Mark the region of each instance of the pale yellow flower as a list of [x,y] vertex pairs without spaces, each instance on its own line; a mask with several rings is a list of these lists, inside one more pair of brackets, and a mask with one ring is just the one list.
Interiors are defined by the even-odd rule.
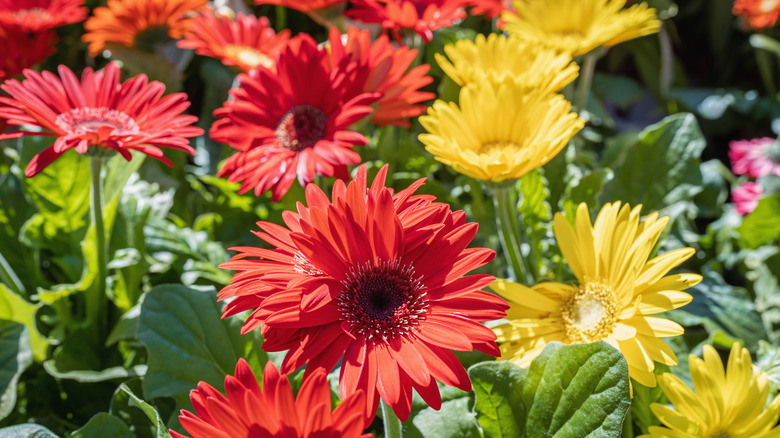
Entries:
[[508,322],[494,328],[500,347],[502,360],[510,360],[526,368],[550,341],[558,341],[567,344],[606,341],[620,350],[627,360],[630,377],[646,386],[655,386],[654,361],[673,366],[677,361],[675,355],[661,338],[682,335],[684,329],[676,323],[653,315],[684,306],[693,298],[683,290],[701,281],[701,276],[693,274],[665,275],[695,253],[692,248],[682,248],[648,259],[669,218],[652,213],[640,221],[640,206],[632,208],[618,203],[604,205],[593,226],[586,204],[579,204],[573,226],[559,213],[554,217],[554,232],[562,253],[579,284],[546,282],[530,287],[499,279],[490,287],[509,301],[511,307],[507,314]]
[[656,403],[651,405],[652,411],[666,427],[649,427],[649,434],[639,437],[650,438],[748,437],[753,438],[780,437],[780,427],[775,426],[780,416],[780,397],[775,397],[765,410],[770,391],[768,375],[753,368],[749,351],[736,342],[732,347],[726,371],[716,350],[709,345],[704,345],[703,359],[690,355],[690,371],[695,392],[674,375],[667,373],[658,377],[659,384],[673,407]]
[[505,12],[501,15],[506,23],[505,27],[506,31],[532,43],[545,45],[559,51],[569,53],[575,56],[583,55],[600,46],[610,47],[622,42],[657,32],[661,25],[655,10],[640,2],[624,9],[626,0],[516,0],[513,5],[517,13]]

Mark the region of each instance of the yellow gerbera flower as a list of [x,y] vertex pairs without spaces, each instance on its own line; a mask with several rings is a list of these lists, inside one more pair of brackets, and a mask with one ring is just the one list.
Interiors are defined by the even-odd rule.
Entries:
[[568,53],[558,53],[549,48],[528,42],[513,36],[508,37],[491,33],[487,38],[480,33],[474,42],[467,40],[460,40],[443,48],[449,59],[440,54],[434,55],[441,69],[461,87],[470,83],[515,81],[527,88],[536,88],[556,92],[562,89],[577,77],[579,68]]
[[559,95],[540,90],[529,91],[514,82],[509,82],[496,85],[487,82],[470,84],[460,90],[460,105],[438,101],[429,109],[427,116],[420,117],[420,123],[429,132],[418,137],[437,160],[452,167],[456,171],[480,180],[499,182],[518,178],[552,159],[583,126],[584,122],[574,113],[570,112],[571,104]]
[[657,18],[656,10],[648,7],[645,3],[640,3],[623,10],[626,0],[516,0],[513,5],[517,13],[505,12],[501,16],[506,23],[505,30],[522,38],[538,44],[546,45],[560,51],[570,53],[574,56],[583,55],[600,46],[610,47],[622,42],[657,32],[662,24]]
[[550,341],[559,341],[567,344],[606,341],[620,350],[627,360],[630,376],[645,386],[655,386],[654,361],[670,365],[678,363],[674,353],[660,338],[683,334],[683,328],[676,323],[652,315],[684,306],[693,298],[683,290],[701,281],[701,276],[693,274],[665,275],[672,269],[694,254],[693,248],[677,249],[647,260],[668,220],[653,213],[639,221],[641,205],[634,208],[618,203],[604,205],[592,227],[587,205],[583,203],[578,206],[573,228],[559,212],[554,217],[554,233],[562,252],[579,284],[575,285],[551,282],[541,283],[530,288],[508,281],[498,280],[490,287],[509,301],[511,307],[507,314],[508,322],[495,328],[502,355],[500,359],[513,361],[521,366],[528,366]]
[[736,342],[732,347],[726,372],[716,350],[708,344],[704,346],[704,359],[690,355],[690,367],[695,393],[678,378],[668,372],[658,377],[659,384],[674,408],[656,403],[651,405],[652,410],[665,427],[654,426],[649,428],[649,434],[639,437],[650,438],[745,437],[756,438],[780,437],[780,427],[774,427],[780,416],[780,397],[775,397],[769,406],[765,409],[770,390],[769,380],[766,374],[757,370],[754,374],[749,351]]

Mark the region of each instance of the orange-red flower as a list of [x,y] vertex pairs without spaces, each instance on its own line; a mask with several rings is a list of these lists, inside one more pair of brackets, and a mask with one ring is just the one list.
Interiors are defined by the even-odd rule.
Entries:
[[83,6],[84,0],[0,0],[0,29],[6,30],[11,29],[16,29],[27,32],[47,31],[55,27],[83,21],[87,14],[87,8]]
[[757,29],[774,26],[780,16],[780,0],[735,0],[732,10],[733,14],[738,15],[750,28]]
[[330,28],[330,59],[331,65],[337,66],[349,57],[358,65],[356,82],[363,84],[361,92],[382,92],[382,96],[375,104],[376,111],[370,120],[377,125],[392,125],[406,127],[411,126],[406,118],[418,116],[426,111],[426,106],[418,103],[435,98],[435,93],[419,91],[421,88],[431,83],[433,79],[425,74],[431,69],[427,63],[408,70],[417,55],[417,50],[406,47],[394,48],[387,37],[383,34],[372,45],[370,33],[366,30],[361,31],[353,27],[348,30],[346,43],[342,41],[341,35],[337,28]]
[[472,388],[466,371],[451,350],[470,351],[474,349],[495,356],[499,354],[492,331],[479,322],[504,318],[508,306],[502,298],[481,290],[494,279],[489,275],[464,275],[492,261],[495,252],[485,248],[467,248],[477,231],[477,223],[467,223],[464,211],[452,212],[446,203],[434,202],[434,196],[414,194],[424,179],[397,193],[385,186],[387,165],[380,170],[369,188],[364,164],[347,186],[339,179],[334,186],[331,199],[313,183],[306,187],[307,207],[299,203],[297,212],[286,211],[283,216],[286,227],[267,222],[257,222],[262,231],[254,233],[273,248],[237,247],[238,254],[220,267],[236,271],[231,284],[220,291],[220,300],[231,299],[224,311],[226,317],[254,308],[243,328],[244,334],[262,325],[265,351],[288,351],[281,370],[286,374],[306,365],[306,376],[319,369],[330,370],[341,360],[339,390],[343,399],[363,389],[367,395],[366,416],[373,417],[381,397],[403,421],[410,415],[413,388],[434,410],[442,406],[437,381],[469,392]]
[[279,5],[306,13],[317,11],[337,5],[346,4],[348,0],[255,0],[255,4],[266,4]]
[[512,0],[467,0],[467,3],[472,6],[471,13],[475,15],[479,15],[484,14],[491,18],[499,17],[503,11],[510,10],[512,9]]
[[[250,367],[244,359],[239,359],[234,376],[225,376],[226,397],[208,383],[200,382],[196,390],[191,390],[190,397],[196,414],[182,409],[179,418],[182,425],[192,438],[238,438],[243,437],[290,438],[370,438],[373,434],[363,434],[366,424],[362,414],[365,396],[360,390],[332,411],[330,390],[324,370],[315,371],[303,383],[295,400],[288,378],[281,376],[272,362],[267,361],[263,374],[263,385],[261,389]],[[186,438],[186,436],[170,430],[174,438]]]
[[112,150],[118,152],[129,161],[132,157],[130,151],[135,150],[172,165],[162,154],[161,147],[177,149],[196,154],[186,138],[203,134],[202,129],[191,125],[198,120],[193,116],[179,114],[189,106],[185,93],[177,93],[162,97],[165,90],[164,84],[154,81],[150,83],[144,74],[119,83],[119,67],[111,62],[104,70],[96,73],[90,68],[84,69],[80,81],[72,71],[63,65],[58,66],[59,76],[47,71],[40,73],[25,69],[26,79],[21,82],[12,79],[5,82],[1,87],[10,97],[0,97],[0,111],[0,117],[8,119],[8,125],[26,125],[37,126],[48,131],[36,132],[17,131],[1,135],[0,139],[40,135],[57,137],[53,145],[45,149],[31,160],[25,173],[28,177],[34,176],[68,150],[73,149],[82,154],[89,153],[101,154]]
[[328,52],[305,33],[292,39],[277,59],[276,70],[260,68],[239,76],[241,87],[230,91],[231,99],[213,113],[220,118],[211,128],[210,135],[214,140],[228,144],[239,152],[228,158],[219,174],[233,182],[241,181],[241,194],[252,189],[257,196],[271,189],[273,201],[278,201],[288,190],[296,178],[303,186],[314,180],[315,175],[332,176],[346,174],[346,165],[360,163],[360,157],[351,147],[365,145],[368,141],[362,134],[346,129],[372,112],[370,105],[381,96],[377,93],[361,93],[362,84],[355,83],[355,64],[348,59],[333,68],[328,66]]
[[93,14],[84,24],[86,32],[81,39],[89,45],[89,52],[91,56],[97,56],[105,48],[107,43],[115,43],[128,47],[138,46],[139,38],[143,39],[142,44],[157,44],[167,36],[173,39],[178,39],[183,36],[189,25],[191,15],[205,7],[208,0],[108,0],[107,7],[98,7],[94,9]]
[[290,30],[285,30],[277,34],[270,26],[269,20],[265,17],[258,18],[252,15],[238,14],[235,20],[225,16],[217,17],[212,11],[207,11],[198,15],[191,20],[189,30],[185,35],[184,39],[177,42],[179,47],[187,49],[194,49],[197,54],[219,59],[226,65],[233,65],[246,73],[256,66],[272,67],[277,53],[287,44],[290,34]]
[[49,30],[32,33],[8,27],[10,28],[0,28],[0,46],[3,52],[0,56],[0,81],[13,77],[22,73],[25,68],[31,67],[41,62],[47,57],[55,51],[53,46],[57,39],[56,35],[53,31]]
[[467,17],[464,9],[466,0],[355,0],[353,8],[346,13],[349,17],[368,23],[381,23],[382,27],[392,32],[395,39],[401,41],[401,29],[407,29],[412,30],[421,36],[425,42],[430,42],[432,38],[432,31],[444,27],[451,26],[455,21]]

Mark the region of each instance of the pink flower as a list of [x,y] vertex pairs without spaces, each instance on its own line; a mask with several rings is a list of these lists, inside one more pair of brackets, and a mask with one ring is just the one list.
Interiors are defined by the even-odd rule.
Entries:
[[747,182],[731,190],[732,199],[735,204],[737,212],[742,215],[746,215],[752,212],[756,207],[763,193],[763,188],[759,183],[753,182]]
[[729,157],[731,161],[733,172],[737,175],[747,175],[753,178],[758,178],[770,174],[780,175],[780,144],[773,139],[768,137],[746,140],[737,140],[729,142]]

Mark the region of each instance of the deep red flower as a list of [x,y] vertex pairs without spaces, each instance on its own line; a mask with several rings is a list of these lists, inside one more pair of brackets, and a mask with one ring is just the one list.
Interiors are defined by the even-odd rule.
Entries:
[[226,65],[233,65],[246,72],[257,66],[273,67],[276,54],[287,44],[290,34],[289,29],[276,34],[270,26],[269,20],[265,17],[258,18],[252,15],[238,14],[235,21],[225,16],[218,17],[211,11],[206,11],[193,18],[190,22],[190,27],[183,40],[178,41],[178,46],[185,49],[194,49],[197,54],[219,59]]
[[406,47],[394,48],[386,35],[382,35],[372,45],[370,33],[366,30],[360,31],[354,27],[348,30],[347,41],[343,42],[339,31],[335,27],[330,30],[330,65],[339,65],[348,57],[358,64],[358,77],[356,81],[363,84],[361,92],[380,92],[383,96],[373,105],[377,108],[370,121],[378,125],[391,125],[409,127],[410,124],[406,118],[418,116],[426,111],[427,107],[418,103],[435,98],[435,93],[419,91],[421,88],[431,83],[434,79],[425,75],[430,69],[430,65],[424,64],[408,70],[417,55],[417,50]]
[[403,421],[409,417],[413,388],[436,410],[442,405],[436,381],[470,392],[469,376],[451,350],[468,351],[475,349],[495,356],[499,354],[492,331],[479,322],[504,318],[508,306],[504,300],[480,289],[494,281],[492,275],[464,275],[494,259],[494,251],[484,248],[467,248],[477,231],[477,223],[467,223],[464,211],[452,212],[447,204],[436,202],[431,195],[413,194],[424,182],[423,178],[396,194],[384,185],[388,166],[382,167],[369,189],[365,164],[348,186],[337,180],[330,200],[314,183],[305,188],[308,207],[298,204],[298,213],[287,211],[283,216],[286,227],[267,222],[257,223],[263,231],[254,233],[274,249],[247,247],[231,248],[240,253],[220,267],[238,271],[219,295],[222,300],[233,298],[224,309],[225,317],[254,308],[241,331],[245,333],[262,325],[265,351],[288,351],[281,370],[286,374],[306,365],[306,374],[318,369],[332,370],[341,359],[339,390],[343,399],[362,389],[367,393],[367,417],[374,417],[380,396]]
[[191,125],[198,120],[195,116],[179,114],[189,106],[185,93],[174,93],[162,98],[165,88],[162,83],[155,81],[149,83],[145,75],[138,75],[122,83],[119,82],[119,67],[111,62],[104,70],[96,73],[90,68],[84,69],[80,82],[73,72],[64,65],[59,66],[59,77],[50,72],[39,73],[28,69],[23,72],[27,77],[24,81],[8,80],[0,87],[11,96],[0,98],[0,111],[0,116],[8,119],[8,125],[30,125],[40,127],[48,131],[36,132],[17,131],[1,135],[0,139],[40,135],[57,137],[53,145],[45,149],[31,160],[25,172],[28,177],[33,177],[70,148],[81,154],[115,150],[129,161],[132,157],[130,151],[135,150],[172,165],[159,148],[163,147],[177,149],[196,154],[186,138],[203,134],[203,130]]
[[347,0],[255,0],[255,4],[266,4],[279,5],[306,13],[320,10],[337,5],[347,4]]
[[346,130],[351,125],[373,112],[369,105],[381,96],[376,93],[360,93],[361,84],[355,82],[357,65],[348,59],[331,69],[328,65],[328,52],[305,33],[292,39],[277,59],[276,71],[262,68],[253,70],[251,75],[240,74],[240,88],[229,91],[232,98],[214,113],[219,119],[211,128],[210,135],[214,140],[225,143],[239,151],[227,160],[219,175],[228,177],[231,182],[241,181],[241,194],[252,189],[257,196],[271,189],[273,201],[278,201],[286,193],[296,177],[302,186],[312,182],[316,174],[329,177],[346,174],[346,165],[359,163],[361,157],[350,147],[366,145],[367,140],[361,133]]
[[[366,424],[362,414],[365,397],[364,392],[358,391],[351,397],[346,399],[333,411],[331,407],[330,390],[324,370],[315,371],[303,383],[296,400],[288,379],[281,376],[272,362],[267,361],[263,375],[263,389],[259,387],[254,374],[244,359],[239,359],[234,376],[225,376],[225,386],[227,397],[206,382],[200,382],[197,389],[191,391],[190,397],[196,414],[182,409],[179,418],[185,430],[194,438],[241,438],[245,437],[284,438],[370,438],[373,434],[363,434]],[[174,438],[186,438],[186,436],[170,430]]]
[[13,28],[0,28],[0,46],[3,52],[0,56],[0,81],[16,76],[22,73],[25,68],[31,67],[41,62],[55,51],[54,46],[57,39],[55,32],[50,30],[31,33]]
[[82,21],[86,18],[88,9],[83,6],[85,0],[0,0],[0,29],[16,29],[26,32],[34,32],[47,31],[55,27]]
[[412,30],[421,36],[425,42],[430,42],[432,38],[432,31],[444,27],[450,26],[456,21],[467,17],[464,9],[466,0],[355,0],[353,8],[346,12],[349,17],[368,23],[381,23],[382,27],[392,32],[396,41],[402,41],[400,30],[405,29]]

